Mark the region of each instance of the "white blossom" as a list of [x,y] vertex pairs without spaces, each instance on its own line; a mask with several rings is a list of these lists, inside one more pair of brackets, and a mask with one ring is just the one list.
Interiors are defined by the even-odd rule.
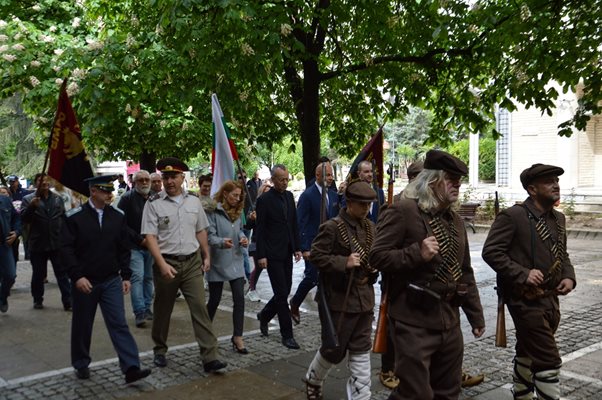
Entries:
[[55,32],[57,31],[57,27],[53,25],[49,28],[50,33],[51,32]]
[[[59,66],[56,65],[52,67],[53,71],[58,73],[61,69]],[[53,59],[53,61],[52,59],[53,63],[57,61]]]
[[286,36],[287,36],[292,32],[292,28],[289,24],[283,23],[285,24],[281,24],[280,29],[281,35]]
[[37,4],[33,6],[32,7],[33,10],[38,12],[41,11],[41,6],[38,4]]
[[128,33],[126,40],[126,45],[127,47],[131,47],[135,45],[136,45],[136,41],[134,37],[131,33]]
[[184,131],[189,129],[189,125],[190,125],[188,121],[185,121],[182,125],[181,129]]
[[82,79],[86,76],[87,72],[88,71],[79,68],[75,68],[72,72],[72,74],[73,78],[78,79]]
[[143,119],[147,119],[151,116],[147,113],[144,113],[142,117]]
[[19,40],[21,39],[23,35],[20,33],[18,33],[14,35],[13,38],[15,40]]
[[131,110],[131,105],[128,103],[127,105],[126,103],[125,112],[130,113],[132,109]]
[[255,53],[253,49],[249,44],[245,43],[244,42],[241,46],[242,53],[247,56],[254,55]]
[[55,39],[51,36],[49,35],[41,35],[41,40],[46,43],[50,43],[54,42]]
[[81,18],[77,17],[76,17],[72,20],[71,24],[73,28],[76,28],[80,26],[81,24]]
[[12,62],[16,60],[18,58],[14,55],[10,54],[6,54],[2,55],[2,57],[3,59],[9,62]]
[[9,24],[6,21],[2,20],[0,20],[0,28],[4,28]]
[[6,52],[9,48],[9,46],[7,45],[0,45],[0,53]]
[[531,12],[528,6],[528,5],[523,3],[521,6],[520,15],[522,20],[524,21],[528,20],[531,16]]
[[159,123],[159,124],[161,128],[165,128],[167,125],[167,121],[165,120],[161,120]]
[[21,51],[25,50],[25,48],[22,44],[18,43],[16,45],[15,43],[12,47],[13,50]]
[[36,68],[41,66],[41,63],[39,61],[35,60],[34,60],[30,62],[30,66]]
[[155,32],[158,35],[160,35],[164,33],[164,31],[162,27],[158,24],[156,27]]
[[34,76],[30,76],[29,79],[32,86],[33,87],[39,86],[40,82],[38,78]]
[[60,78],[56,78],[55,80],[55,84],[59,85],[58,86],[62,85],[63,81],[64,80]]
[[54,54],[58,56],[62,55],[64,51],[63,49],[58,48],[54,50]]
[[192,113],[193,109],[194,108],[190,105],[187,109],[187,113]]
[[92,39],[86,39],[88,49],[92,51],[97,50],[99,50],[103,48],[103,46],[102,42],[99,42]]
[[239,94],[239,99],[244,102],[248,99],[248,91],[244,91],[240,93]]
[[8,40],[9,39],[7,35],[2,34],[1,36],[0,34],[0,42],[4,42]]

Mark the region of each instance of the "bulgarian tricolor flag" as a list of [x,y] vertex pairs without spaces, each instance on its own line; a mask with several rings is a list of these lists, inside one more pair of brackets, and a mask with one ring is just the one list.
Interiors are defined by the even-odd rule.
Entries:
[[216,94],[212,94],[212,120],[213,142],[211,167],[213,176],[211,191],[211,197],[216,193],[225,181],[235,179],[235,174],[234,161],[238,159],[237,151],[234,143],[230,137],[230,133],[223,114]]

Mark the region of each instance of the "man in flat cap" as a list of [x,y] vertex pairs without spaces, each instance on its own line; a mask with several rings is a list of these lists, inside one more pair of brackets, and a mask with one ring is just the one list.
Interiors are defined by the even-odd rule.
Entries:
[[89,365],[91,361],[90,354],[90,345],[94,318],[99,304],[114,347],[118,355],[120,367],[125,376],[126,383],[130,383],[146,377],[151,373],[150,369],[141,369],[137,345],[129,330],[125,316],[124,295],[129,293],[131,272],[129,265],[130,258],[129,233],[125,218],[122,212],[110,206],[112,196],[114,176],[100,176],[87,179],[90,189],[90,197],[87,203],[66,213],[66,217],[62,229],[62,241],[61,256],[73,284],[72,297],[73,314],[71,336],[71,354],[72,364],[79,379],[86,379],[90,377]]
[[485,325],[482,308],[471,265],[468,241],[463,221],[451,207],[458,200],[461,177],[467,175],[467,167],[461,160],[441,150],[430,150],[426,156],[423,172],[405,188],[402,200],[384,210],[379,220],[374,244],[370,253],[370,264],[387,273],[388,282],[389,320],[394,329],[395,373],[400,382],[388,399],[457,399],[461,390],[463,340],[460,327],[459,306],[463,309],[472,327],[473,336],[480,337],[484,333]]
[[305,378],[307,399],[322,398],[322,385],[331,367],[339,363],[348,355],[348,365],[351,375],[347,382],[348,399],[369,399],[371,394],[370,361],[371,338],[374,302],[374,290],[373,285],[379,273],[368,263],[369,252],[374,238],[374,223],[367,217],[371,205],[377,198],[376,193],[370,185],[363,181],[354,181],[347,186],[345,192],[346,206],[340,210],[338,215],[322,224],[316,237],[311,246],[310,260],[319,270],[325,287],[319,289],[324,291],[339,342],[339,347],[329,348],[325,345],[327,332],[324,328],[324,315],[320,314],[323,344],[317,352],[307,371]]
[[566,295],[573,290],[576,284],[575,273],[566,249],[565,216],[554,209],[554,204],[560,199],[559,176],[565,172],[562,168],[550,165],[535,164],[521,172],[521,182],[529,196],[522,204],[513,206],[499,213],[490,230],[483,249],[482,257],[497,274],[497,284],[514,322],[517,340],[513,374],[513,391],[515,399],[560,399],[559,379],[561,362],[555,335],[560,320],[559,301],[558,296]]
[[210,267],[210,256],[207,232],[209,224],[200,200],[183,189],[184,173],[189,167],[177,158],[170,157],[158,160],[157,169],[161,172],[164,190],[147,201],[144,208],[140,234],[145,235],[148,248],[154,259],[154,270],[155,296],[153,306],[153,315],[152,338],[154,342],[154,362],[157,367],[167,366],[167,340],[171,316],[178,290],[182,292],[190,311],[195,338],[199,346],[204,372],[213,372],[226,368],[226,363],[218,361],[217,341],[207,309],[205,299],[203,275]]

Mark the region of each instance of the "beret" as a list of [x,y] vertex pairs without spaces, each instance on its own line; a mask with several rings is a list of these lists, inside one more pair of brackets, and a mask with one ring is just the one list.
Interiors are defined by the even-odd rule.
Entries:
[[108,192],[114,192],[114,187],[113,182],[117,179],[117,175],[100,175],[85,179],[84,181],[87,182],[89,186],[94,186],[103,191]]
[[455,175],[466,176],[468,173],[468,167],[462,160],[444,151],[438,150],[429,150],[426,155],[424,166],[425,169],[442,170]]
[[173,172],[176,173],[181,173],[189,170],[188,166],[183,162],[177,158],[173,157],[167,157],[162,159],[157,162],[157,168],[160,172],[165,173]]
[[559,176],[563,174],[564,170],[558,166],[548,165],[537,163],[531,166],[523,171],[520,175],[520,180],[524,189],[526,190],[529,184],[536,179],[540,177],[552,175],[555,176]]
[[414,177],[418,175],[424,168],[424,163],[421,161],[417,161],[412,163],[408,166],[406,173],[407,172],[408,177]]
[[366,182],[357,180],[359,181],[354,181],[348,185],[345,191],[345,197],[347,201],[360,202],[365,202],[369,203],[377,200],[377,195],[373,188]]

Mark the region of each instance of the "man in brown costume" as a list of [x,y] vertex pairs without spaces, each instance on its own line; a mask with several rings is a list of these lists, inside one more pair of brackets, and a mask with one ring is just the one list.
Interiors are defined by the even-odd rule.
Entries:
[[467,235],[462,219],[450,208],[458,199],[461,176],[467,175],[467,167],[462,161],[444,151],[432,150],[427,153],[423,172],[403,191],[403,199],[386,209],[379,220],[374,244],[370,253],[370,264],[388,273],[389,322],[394,328],[395,373],[401,382],[388,399],[457,399],[460,393],[463,350],[463,341],[460,325],[459,307],[466,314],[474,336],[479,338],[484,332],[485,326],[482,308],[471,265]]
[[374,224],[367,217],[372,202],[376,200],[376,194],[367,182],[357,181],[347,186],[345,193],[346,207],[340,210],[338,216],[323,223],[311,247],[310,260],[318,269],[325,285],[318,290],[325,290],[325,295],[339,341],[339,347],[329,348],[323,344],[327,342],[325,335],[325,316],[320,312],[322,327],[322,344],[309,367],[305,377],[307,398],[311,400],[322,399],[322,384],[332,366],[339,363],[348,355],[348,365],[351,375],[347,382],[347,399],[369,399],[371,395],[370,364],[370,357],[373,311],[375,303],[373,285],[377,277],[377,271],[369,266],[368,260],[370,248],[374,237]]
[[554,209],[554,204],[561,198],[558,177],[565,172],[562,168],[550,165],[534,164],[520,174],[521,183],[530,196],[521,204],[513,206],[501,212],[493,223],[483,248],[482,258],[497,272],[498,286],[514,322],[517,340],[515,351],[513,378],[513,393],[515,399],[533,399],[535,390],[539,399],[560,399],[559,379],[561,360],[554,335],[560,320],[559,301],[558,296],[568,294],[576,285],[575,272],[566,250],[565,216]]

